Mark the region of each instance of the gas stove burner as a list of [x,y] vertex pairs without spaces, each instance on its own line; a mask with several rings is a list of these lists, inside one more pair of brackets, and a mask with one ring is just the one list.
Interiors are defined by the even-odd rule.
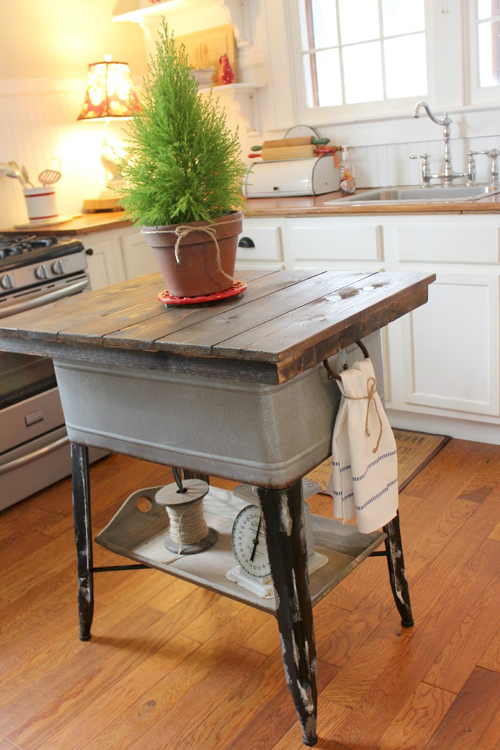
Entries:
[[54,236],[43,237],[34,235],[29,236],[23,235],[0,235],[0,259],[29,252],[46,247],[50,247],[58,243],[58,238]]

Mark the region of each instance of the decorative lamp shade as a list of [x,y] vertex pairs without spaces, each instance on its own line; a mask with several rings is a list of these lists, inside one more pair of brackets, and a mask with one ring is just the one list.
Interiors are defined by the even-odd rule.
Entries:
[[88,71],[87,89],[83,106],[77,120],[105,118],[128,117],[140,109],[138,100],[133,88],[129,65],[121,62],[111,62],[110,56],[105,56],[105,60],[101,62],[90,64]]

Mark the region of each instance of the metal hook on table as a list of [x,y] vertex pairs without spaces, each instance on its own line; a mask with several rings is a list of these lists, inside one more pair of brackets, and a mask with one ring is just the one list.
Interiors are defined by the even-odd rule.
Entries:
[[[330,365],[326,358],[323,362],[324,366],[327,371],[328,375],[328,379],[334,379],[338,381],[342,381],[340,375],[333,370]],[[363,354],[365,359],[369,359],[369,353],[366,347],[362,341],[357,341],[356,344],[361,350]]]

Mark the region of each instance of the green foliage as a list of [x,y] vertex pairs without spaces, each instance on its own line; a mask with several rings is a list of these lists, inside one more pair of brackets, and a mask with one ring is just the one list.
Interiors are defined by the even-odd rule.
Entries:
[[169,36],[167,24],[163,19],[155,57],[151,59],[144,85],[144,94],[140,112],[134,115],[129,127],[127,143],[128,161],[122,160],[121,171],[127,183],[120,200],[125,209],[127,217],[139,224],[153,226],[213,219],[241,206],[241,182],[246,169],[241,160],[238,135],[227,128],[225,114],[211,94],[204,100],[198,95],[198,84],[192,76],[183,45],[177,48],[173,34]]

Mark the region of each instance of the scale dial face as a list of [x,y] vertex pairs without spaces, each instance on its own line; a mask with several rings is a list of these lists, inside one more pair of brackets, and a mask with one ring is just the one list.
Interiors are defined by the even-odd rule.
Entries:
[[261,512],[257,506],[251,505],[241,510],[234,521],[232,536],[232,544],[235,557],[242,569],[249,575],[257,579],[263,579],[270,576],[270,566]]

